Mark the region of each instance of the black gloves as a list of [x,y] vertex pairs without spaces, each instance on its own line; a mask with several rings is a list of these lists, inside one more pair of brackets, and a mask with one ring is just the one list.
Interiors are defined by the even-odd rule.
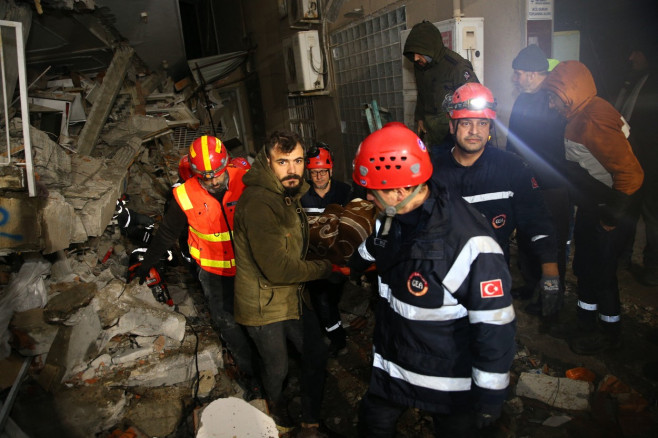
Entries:
[[147,266],[140,262],[136,263],[129,267],[128,274],[127,283],[130,283],[135,277],[139,278],[139,285],[143,285],[149,275],[150,267]]
[[541,298],[542,310],[542,316],[547,317],[555,315],[560,309],[561,304],[560,289],[560,283],[559,276],[545,276],[543,274],[538,285]]

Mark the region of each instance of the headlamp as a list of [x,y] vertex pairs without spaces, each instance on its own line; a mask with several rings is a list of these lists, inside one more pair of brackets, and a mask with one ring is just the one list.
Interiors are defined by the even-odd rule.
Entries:
[[492,102],[488,102],[485,98],[481,97],[477,97],[466,101],[451,104],[451,109],[455,110],[459,110],[466,109],[473,111],[481,111],[487,108],[495,111],[497,104],[496,99]]

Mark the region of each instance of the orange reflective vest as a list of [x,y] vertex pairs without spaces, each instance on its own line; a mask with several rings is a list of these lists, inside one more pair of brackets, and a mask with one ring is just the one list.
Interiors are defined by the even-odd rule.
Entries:
[[243,169],[228,167],[229,181],[228,189],[224,195],[222,204],[202,187],[197,177],[192,178],[174,189],[174,197],[187,217],[189,227],[188,240],[190,255],[194,258],[201,268],[212,273],[224,276],[235,276],[236,270],[233,246],[231,241],[234,216],[236,204],[245,187],[241,178],[247,172]]

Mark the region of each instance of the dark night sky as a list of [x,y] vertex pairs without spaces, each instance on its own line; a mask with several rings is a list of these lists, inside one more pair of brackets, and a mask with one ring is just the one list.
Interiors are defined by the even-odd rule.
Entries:
[[653,51],[652,57],[656,60],[656,52],[658,48],[658,0],[555,0],[554,7],[555,12],[554,31],[580,30],[580,59],[592,72],[597,84],[599,95],[607,99],[614,98],[619,88],[628,65],[626,61],[630,52],[629,46],[639,39],[645,40],[646,47],[650,47]]

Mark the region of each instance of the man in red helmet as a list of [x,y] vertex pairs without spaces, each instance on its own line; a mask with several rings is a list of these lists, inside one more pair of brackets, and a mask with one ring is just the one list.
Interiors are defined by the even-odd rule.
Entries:
[[445,189],[431,178],[433,167],[425,145],[413,132],[404,127],[387,125],[365,138],[359,147],[354,162],[353,181],[368,190],[368,199],[374,202],[381,212],[373,234],[359,247],[348,264],[354,272],[363,272],[369,264],[375,263],[379,277],[379,293],[373,341],[374,347],[373,367],[368,391],[361,401],[359,430],[363,437],[394,437],[397,419],[408,406],[432,412],[437,436],[474,436],[474,426],[486,427],[499,417],[509,382],[509,370],[514,356],[515,316],[510,293],[511,279],[502,250],[479,213],[458,197],[449,197]]
[[[349,185],[334,179],[332,174],[333,164],[333,157],[328,145],[324,143],[319,143],[307,151],[306,168],[310,178],[310,189],[301,197],[301,204],[309,217],[320,216],[328,205],[335,204],[346,206],[351,199],[352,191]],[[316,280],[307,284],[313,304],[315,310],[327,336],[331,342],[329,349],[330,355],[335,356],[346,353],[346,333],[343,327],[338,307],[343,287],[343,283],[330,282],[326,280]]]
[[563,290],[560,285],[557,263],[557,248],[554,230],[536,181],[529,166],[516,155],[499,149],[489,144],[493,122],[496,118],[496,103],[491,91],[481,84],[468,83],[462,86],[453,95],[448,108],[450,119],[450,131],[453,137],[453,147],[444,149],[433,157],[435,167],[434,178],[446,186],[452,195],[462,197],[485,216],[509,262],[509,240],[513,231],[517,228],[529,237],[531,249],[540,262],[542,273],[538,287],[540,299],[529,305],[529,311],[548,317],[556,314],[561,307]]
[[195,260],[199,279],[214,323],[217,327],[225,344],[243,375],[238,378],[245,390],[245,398],[252,398],[260,395],[260,391],[255,363],[256,355],[245,329],[237,324],[233,316],[234,280],[236,271],[234,250],[232,241],[233,219],[237,202],[245,187],[242,180],[246,170],[229,165],[229,154],[220,139],[210,136],[202,136],[193,141],[190,147],[187,161],[188,165],[183,165],[183,170],[189,169],[191,177],[173,189],[173,195],[176,202],[171,202],[153,241],[144,255],[144,259],[135,272],[142,284],[149,270],[187,227],[189,255]]

